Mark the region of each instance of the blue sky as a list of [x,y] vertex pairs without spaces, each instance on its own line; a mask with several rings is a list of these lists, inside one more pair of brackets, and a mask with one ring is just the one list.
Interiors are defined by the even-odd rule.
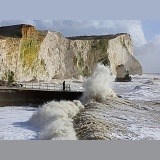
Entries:
[[113,34],[120,33],[124,32],[130,34],[133,41],[134,47],[134,55],[139,61],[142,66],[143,70],[143,73],[160,73],[160,65],[159,61],[160,57],[160,20],[0,20],[0,26],[10,25],[14,24],[18,24],[22,23],[34,25],[37,29],[44,30],[59,31],[65,36],[87,35],[94,35]]
[[142,28],[144,32],[146,40],[151,40],[156,34],[160,34],[160,20],[143,20],[142,23]]

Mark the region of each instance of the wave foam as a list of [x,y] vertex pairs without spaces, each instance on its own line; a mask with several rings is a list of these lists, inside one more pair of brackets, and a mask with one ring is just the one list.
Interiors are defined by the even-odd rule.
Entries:
[[[98,64],[94,71],[94,72],[85,82],[83,86],[84,86],[85,90],[83,95],[81,101],[72,101],[74,102],[68,101],[59,101],[61,102],[52,101],[48,103],[43,105],[38,111],[34,113],[30,119],[30,121],[41,129],[41,131],[39,134],[39,138],[42,139],[65,140],[63,139],[70,140],[75,140],[77,139],[76,134],[74,127],[75,124],[73,124],[74,118],[80,110],[84,108],[84,107],[81,102],[85,104],[92,101],[102,102],[104,100],[110,99],[116,97],[116,95],[114,91],[110,88],[110,83],[113,79],[109,67],[103,66],[105,65]],[[94,135],[96,134],[96,129],[94,130],[95,134]],[[84,116],[87,116],[86,112]],[[100,138],[99,136],[96,138]],[[99,104],[98,107],[100,107]]]
[[29,121],[33,124],[41,129],[41,131],[39,134],[39,138],[42,139],[76,139],[76,134],[73,127],[73,122],[72,118],[78,113],[80,109],[84,108],[80,101],[72,101],[74,102],[68,101],[61,101],[59,102],[53,101],[50,102],[45,104],[41,107],[38,110],[38,111],[33,114]]
[[87,79],[83,85],[83,86],[85,90],[81,100],[84,104],[85,103],[88,101],[95,101],[100,102],[102,100],[116,97],[116,96],[115,92],[111,89],[110,84],[111,80],[112,82],[114,77],[111,74],[109,67],[105,66],[101,64],[98,64],[95,69],[93,74]]

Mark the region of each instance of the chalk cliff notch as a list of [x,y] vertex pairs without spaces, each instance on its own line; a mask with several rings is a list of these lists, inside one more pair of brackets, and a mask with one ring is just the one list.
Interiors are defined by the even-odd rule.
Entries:
[[0,71],[2,76],[5,76],[5,74],[9,69],[15,73],[15,79],[19,81],[28,81],[36,77],[40,81],[49,81],[55,78],[78,78],[80,74],[82,76],[87,76],[91,74],[95,65],[99,62],[110,66],[112,73],[116,75],[116,66],[123,64],[125,68],[129,71],[131,75],[138,74],[142,74],[142,68],[138,61],[133,57],[133,45],[129,34],[123,33],[113,35],[91,36],[65,37],[59,32],[41,31],[36,30],[34,26],[24,24],[11,26],[0,27]]

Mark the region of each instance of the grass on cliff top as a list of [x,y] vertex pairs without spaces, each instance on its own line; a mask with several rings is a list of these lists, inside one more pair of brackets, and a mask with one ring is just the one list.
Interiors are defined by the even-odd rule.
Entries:
[[126,33],[120,33],[116,34],[104,35],[99,35],[85,36],[87,35],[83,36],[69,37],[65,37],[72,40],[95,40],[106,39],[107,40],[116,38],[116,37],[124,34],[128,34]]

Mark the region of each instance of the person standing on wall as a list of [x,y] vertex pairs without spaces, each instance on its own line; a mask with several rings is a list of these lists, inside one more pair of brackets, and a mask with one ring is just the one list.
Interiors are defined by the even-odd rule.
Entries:
[[63,92],[65,89],[65,81],[63,81]]

